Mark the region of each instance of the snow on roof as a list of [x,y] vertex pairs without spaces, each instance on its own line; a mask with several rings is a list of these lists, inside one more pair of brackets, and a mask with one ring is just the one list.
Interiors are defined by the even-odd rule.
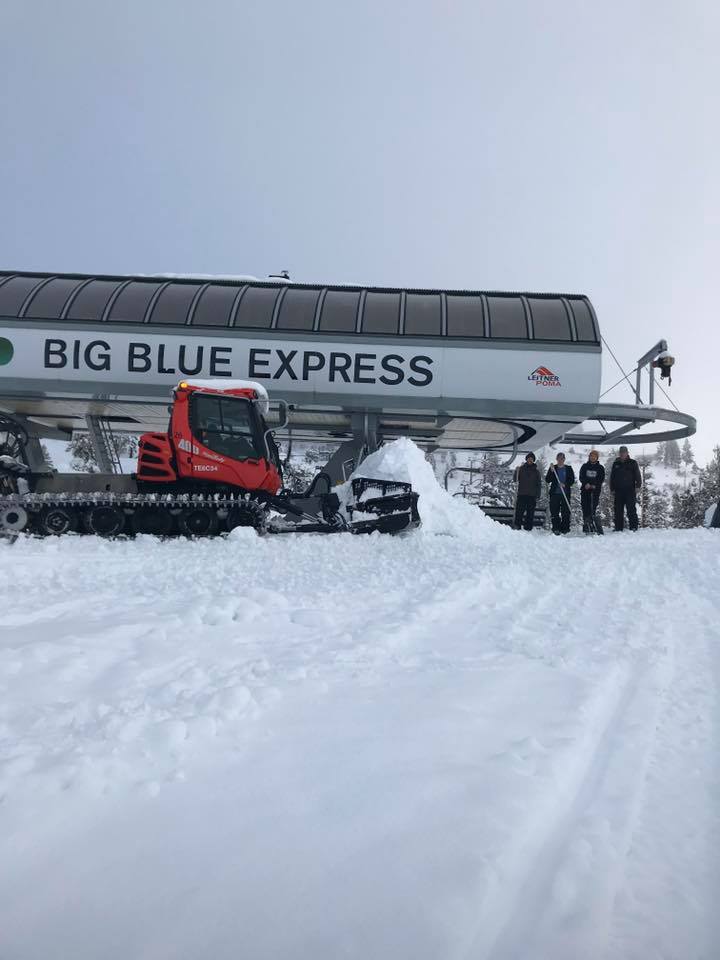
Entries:
[[162,272],[154,274],[136,274],[135,276],[153,279],[157,278],[191,280],[204,280],[211,281],[215,280],[230,281],[237,281],[253,283],[269,283],[292,284],[293,282],[290,278],[279,275],[269,275],[265,278],[260,278],[253,275],[237,274],[182,273],[166,272]]
[[206,379],[186,378],[182,382],[194,387],[198,387],[202,389],[210,389],[222,391],[233,390],[253,390],[260,402],[259,406],[263,414],[267,414],[269,407],[269,396],[265,387],[257,382],[249,380],[220,378],[210,379]]
[[163,272],[153,274],[136,274],[136,276],[141,276],[151,278],[182,279],[228,280],[237,280],[251,282],[258,282],[260,279],[252,275],[232,274],[185,273]]

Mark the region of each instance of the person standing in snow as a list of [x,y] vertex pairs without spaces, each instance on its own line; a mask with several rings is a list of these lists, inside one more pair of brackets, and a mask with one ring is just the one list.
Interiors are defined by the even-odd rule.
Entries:
[[626,510],[630,529],[635,532],[638,528],[638,519],[636,507],[636,492],[642,485],[641,471],[637,462],[630,458],[627,446],[620,446],[619,455],[612,465],[610,476],[610,490],[614,495],[614,519],[615,531],[622,531],[624,527],[624,515]]
[[534,453],[530,452],[525,456],[525,463],[516,469],[514,475],[514,482],[518,485],[515,511],[514,526],[517,530],[522,528],[530,532],[533,528],[536,503],[541,494],[541,476],[536,464],[536,458]]
[[603,484],[605,479],[605,469],[599,461],[599,453],[595,450],[591,450],[588,457],[588,461],[580,467],[579,478],[581,493],[581,503],[583,518],[583,532],[590,533],[594,530],[599,533],[603,532],[601,526],[596,521],[596,514]]
[[570,533],[570,491],[575,481],[575,473],[572,467],[565,463],[565,453],[559,453],[556,458],[555,463],[551,464],[544,481],[550,484],[549,499],[553,533]]
[[546,476],[546,482],[550,485],[549,492],[549,502],[552,521],[552,531],[556,534],[564,534],[569,532],[571,515],[569,505],[572,485],[576,482],[573,467],[565,464],[565,453],[558,453],[555,464],[551,465]]

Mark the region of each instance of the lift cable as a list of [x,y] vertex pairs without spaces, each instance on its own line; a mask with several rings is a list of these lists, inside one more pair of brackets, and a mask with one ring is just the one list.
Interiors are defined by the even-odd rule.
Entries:
[[609,388],[604,391],[600,395],[600,399],[619,385],[625,380],[632,376],[636,372],[638,368],[637,367],[629,374],[625,375],[619,380]]
[[[626,374],[626,373],[609,345],[603,336],[601,334],[601,340],[602,342],[608,350],[618,367],[623,374],[623,379],[626,379],[636,397],[638,404],[642,404],[641,398],[630,379],[630,375]],[[623,381],[622,380],[617,382],[619,383]],[[637,370],[636,366],[635,370]]]
[[672,405],[677,412],[681,412],[672,399],[662,386],[662,384],[656,381],[656,384],[662,392]]

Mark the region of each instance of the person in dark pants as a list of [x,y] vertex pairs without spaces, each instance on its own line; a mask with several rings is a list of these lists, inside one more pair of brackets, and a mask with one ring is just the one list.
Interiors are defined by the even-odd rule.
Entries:
[[518,485],[514,523],[516,530],[522,527],[527,531],[532,531],[534,522],[534,513],[537,500],[541,494],[541,476],[536,464],[536,456],[531,452],[525,456],[525,463],[515,470],[514,480]]
[[636,507],[636,491],[642,486],[642,479],[638,463],[629,457],[627,446],[620,446],[619,455],[612,465],[610,476],[610,490],[614,495],[614,522],[616,531],[622,531],[624,527],[624,516],[626,510],[630,530],[635,532],[638,528],[638,519]]
[[596,515],[600,496],[605,477],[605,469],[599,461],[599,455],[597,451],[591,449],[587,462],[580,467],[579,478],[581,493],[581,502],[583,518],[583,531],[591,534],[594,530],[598,533],[603,533],[602,527],[598,521]]
[[551,465],[546,476],[546,482],[550,485],[549,494],[549,502],[552,521],[552,531],[556,534],[564,534],[569,532],[571,515],[569,505],[571,488],[575,481],[573,468],[565,463],[565,457],[564,453],[558,453],[555,464]]

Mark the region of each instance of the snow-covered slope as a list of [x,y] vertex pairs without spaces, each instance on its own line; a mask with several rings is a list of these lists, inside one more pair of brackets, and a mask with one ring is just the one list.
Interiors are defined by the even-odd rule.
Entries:
[[257,537],[246,529],[215,541],[26,540],[0,550],[0,575],[5,586],[0,632],[0,956],[14,960],[148,958],[235,960],[370,958],[533,960],[709,958],[717,955],[720,821],[720,645],[720,531],[654,531],[590,538],[514,533],[440,492],[409,444],[399,444],[369,466],[421,487],[424,528],[403,537]]

